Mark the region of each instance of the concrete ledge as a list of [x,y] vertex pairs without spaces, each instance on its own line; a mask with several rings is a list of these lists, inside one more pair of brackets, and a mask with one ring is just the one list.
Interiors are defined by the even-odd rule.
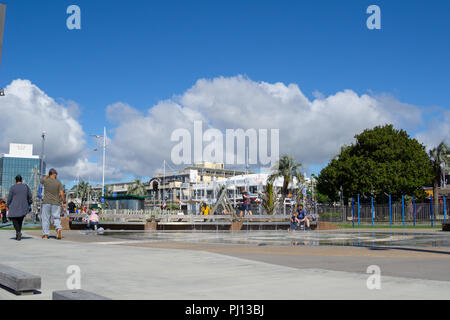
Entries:
[[243,222],[232,222],[230,230],[233,231],[239,231],[241,230],[243,226]]
[[156,222],[147,222],[145,225],[145,230],[157,230],[158,228],[158,223]]
[[[104,222],[100,221],[99,223],[99,227],[101,227],[105,229],[106,230],[146,230],[146,222]],[[83,230],[87,228],[87,224],[85,222],[81,222],[71,221],[70,224],[70,229],[73,230]]]
[[14,293],[19,294],[26,292],[33,292],[41,288],[41,277],[24,272],[10,267],[5,265],[0,265],[0,285],[13,291]]
[[52,295],[52,300],[112,300],[112,299],[104,297],[88,291],[82,290],[66,290],[64,291],[54,291]]

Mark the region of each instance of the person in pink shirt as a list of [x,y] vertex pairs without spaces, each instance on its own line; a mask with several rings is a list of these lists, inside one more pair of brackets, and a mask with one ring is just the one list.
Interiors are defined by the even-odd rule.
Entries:
[[88,225],[88,229],[95,230],[99,229],[98,228],[99,222],[99,217],[96,211],[95,210],[93,211],[89,210],[88,215],[85,219]]

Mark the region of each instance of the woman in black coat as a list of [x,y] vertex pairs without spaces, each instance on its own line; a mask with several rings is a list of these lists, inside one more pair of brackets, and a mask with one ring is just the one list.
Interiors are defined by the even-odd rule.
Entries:
[[19,175],[15,177],[16,184],[12,186],[9,192],[8,197],[7,206],[9,210],[8,213],[8,217],[13,223],[14,227],[16,231],[16,240],[20,241],[22,236],[21,232],[24,218],[29,213],[29,207],[32,203],[32,196],[31,192],[29,188],[26,184],[22,184],[22,177]]

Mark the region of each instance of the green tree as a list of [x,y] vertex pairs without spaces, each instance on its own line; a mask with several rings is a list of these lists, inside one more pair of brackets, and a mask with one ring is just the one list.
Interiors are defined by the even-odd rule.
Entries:
[[430,183],[433,175],[430,161],[424,146],[415,139],[411,139],[405,130],[397,130],[391,125],[385,125],[366,130],[362,133],[355,136],[356,142],[349,146],[342,147],[341,151],[321,172],[318,178],[317,185],[318,192],[326,196],[333,201],[338,201],[340,189],[346,204],[349,198],[359,194],[367,197],[373,196],[379,201],[385,201],[388,194],[392,195],[394,201],[400,199],[402,195],[418,195],[423,193],[422,187]]
[[261,203],[265,211],[268,215],[272,215],[274,213],[277,203],[278,193],[275,189],[273,183],[267,183],[264,187],[264,191],[261,195],[261,199],[262,201]]
[[441,142],[437,147],[429,151],[430,160],[433,172],[433,202],[434,202],[433,206],[433,210],[436,214],[438,213],[439,199],[439,189],[438,189],[441,184],[441,180],[446,166],[450,166],[450,148],[445,142]]
[[299,163],[298,163],[291,157],[284,155],[277,162],[272,169],[272,174],[268,177],[268,182],[273,184],[276,179],[280,177],[283,178],[283,185],[281,189],[282,203],[284,203],[284,199],[288,196],[289,190],[289,184],[294,181],[294,178],[297,178],[298,182],[303,182],[304,180],[302,175],[299,169],[303,166]]
[[140,197],[147,196],[147,194],[148,194],[144,183],[139,179],[135,179],[135,180],[132,185],[128,188],[127,193],[127,195],[142,196]]

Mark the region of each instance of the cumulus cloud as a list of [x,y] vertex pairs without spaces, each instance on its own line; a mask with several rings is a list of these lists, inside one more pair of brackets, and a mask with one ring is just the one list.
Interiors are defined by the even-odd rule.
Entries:
[[107,107],[107,115],[108,119],[115,119],[119,121],[116,127],[112,131],[114,136],[108,144],[108,154],[112,166],[120,168],[122,171],[134,174],[138,176],[151,176],[156,168],[159,168],[164,159],[169,160],[171,149],[173,145],[170,140],[171,132],[176,129],[181,128],[191,129],[192,124],[194,120],[205,120],[200,113],[182,106],[172,101],[164,101],[151,108],[145,115],[135,110],[131,110],[129,106],[121,103]]
[[[171,134],[178,129],[187,129],[193,138],[194,121],[203,121],[203,132],[210,128],[219,129],[224,135],[227,129],[279,129],[280,153],[292,155],[305,166],[325,164],[339,151],[341,146],[352,142],[355,135],[368,128],[389,123],[416,133],[415,138],[431,147],[443,140],[450,141],[450,111],[441,109],[432,120],[424,120],[424,109],[398,100],[391,95],[358,94],[351,90],[343,90],[327,97],[318,91],[309,100],[296,84],[257,82],[242,76],[199,80],[182,94],[160,102],[145,111],[138,110],[124,102],[118,102],[106,107],[106,118],[111,125],[108,131],[106,181],[119,180],[133,175],[141,177],[152,176],[165,159],[171,167],[171,151],[178,142],[171,141]],[[0,149],[7,153],[9,143],[33,143],[35,154],[40,154],[42,129],[46,131],[46,157],[48,165],[59,168],[61,176],[68,180],[79,177],[96,181],[101,181],[101,162],[92,162],[91,151],[87,150],[84,131],[77,119],[81,111],[75,101],[56,101],[28,80],[15,80],[5,90],[7,96],[0,98],[0,110],[3,117],[0,139]]]
[[400,101],[389,95],[358,94],[351,90],[345,90],[327,97],[316,92],[314,100],[309,100],[296,84],[257,82],[242,76],[225,78],[201,79],[183,94],[159,103],[145,113],[140,112],[125,104],[121,103],[107,107],[108,119],[114,119],[115,128],[111,148],[115,165],[135,174],[149,176],[155,169],[160,167],[163,160],[170,161],[171,150],[177,143],[170,140],[171,134],[175,129],[186,128],[192,133],[194,120],[202,120],[206,131],[208,127],[218,129],[224,133],[226,129],[280,129],[280,154],[290,154],[306,166],[325,163],[337,153],[342,145],[352,143],[355,135],[366,129],[379,125],[392,124],[399,128],[413,128],[423,123],[423,116],[420,108]]
[[0,99],[0,110],[2,117],[0,141],[0,150],[6,153],[9,149],[9,143],[16,143],[33,144],[34,148],[34,153],[39,155],[41,152],[41,135],[42,131],[46,131],[46,149],[45,151],[47,164],[55,167],[71,165],[75,164],[85,145],[84,134],[82,127],[75,118],[79,111],[77,105],[73,101],[58,103],[47,95],[40,89],[28,80],[17,79],[5,88],[5,96]]
[[450,110],[444,110],[440,112],[440,117],[433,117],[430,121],[426,129],[421,131],[416,134],[416,138],[420,141],[426,146],[427,150],[433,149],[443,141],[450,145]]
[[[91,181],[92,183],[96,182],[98,183],[102,181],[102,165],[101,161],[97,162],[93,162],[86,158],[81,158],[73,165],[64,166],[58,169],[58,174],[62,177],[69,181],[73,180],[74,181],[80,180]],[[110,166],[105,166],[105,181],[111,181],[120,180],[126,177],[119,169]]]

